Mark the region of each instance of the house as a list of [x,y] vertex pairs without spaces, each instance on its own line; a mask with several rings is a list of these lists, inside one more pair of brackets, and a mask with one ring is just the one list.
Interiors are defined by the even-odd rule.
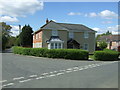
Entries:
[[108,49],[112,49],[113,50],[120,51],[120,35],[109,35],[105,36],[101,36],[98,40],[99,41],[106,41],[108,45],[107,48]]
[[34,32],[33,39],[33,48],[41,48],[56,49],[60,48],[61,49],[68,49],[66,48],[73,49],[82,49],[90,51],[88,52],[93,52],[95,49],[95,33],[97,33],[93,30],[83,25],[79,24],[75,24],[59,23],[55,22],[51,20],[52,21],[48,21],[48,18],[46,21],[46,24],[41,27],[38,31]]

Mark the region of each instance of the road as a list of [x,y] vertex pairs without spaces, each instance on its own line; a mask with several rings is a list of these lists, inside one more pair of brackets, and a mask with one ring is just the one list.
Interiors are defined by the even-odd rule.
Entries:
[[106,62],[98,61],[78,61],[72,60],[56,59],[44,58],[40,57],[26,56],[20,55],[16,55],[12,53],[3,53],[2,56],[2,79],[3,79],[0,83],[2,83],[2,88],[118,88],[118,61],[114,61],[110,62],[111,61]]

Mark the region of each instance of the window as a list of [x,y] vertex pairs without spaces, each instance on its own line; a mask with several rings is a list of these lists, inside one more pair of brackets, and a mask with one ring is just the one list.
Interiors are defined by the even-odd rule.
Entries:
[[59,43],[58,48],[61,48],[61,43]]
[[52,36],[58,36],[58,31],[56,30],[52,30]]
[[73,32],[69,32],[69,38],[74,38],[74,33]]
[[57,43],[55,43],[55,49],[57,49]]
[[64,43],[50,43],[52,44],[48,44],[48,49],[62,49],[62,44]]
[[84,32],[84,38],[88,38],[89,37],[89,33],[88,32]]
[[54,43],[51,43],[51,49],[54,49]]
[[84,44],[84,50],[88,50],[88,44]]

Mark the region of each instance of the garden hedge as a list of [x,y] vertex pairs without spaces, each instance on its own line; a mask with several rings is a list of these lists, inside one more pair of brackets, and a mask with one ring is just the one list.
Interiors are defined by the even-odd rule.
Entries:
[[13,46],[13,53],[18,54],[25,55],[36,56],[41,57],[56,58],[70,59],[73,60],[87,60],[89,55],[88,51],[77,49],[54,49],[40,48],[27,48],[19,47],[15,46],[14,48]]
[[106,50],[100,51],[95,51],[94,54],[94,59],[96,60],[107,61],[111,61],[118,60],[119,54],[119,52],[105,49]]

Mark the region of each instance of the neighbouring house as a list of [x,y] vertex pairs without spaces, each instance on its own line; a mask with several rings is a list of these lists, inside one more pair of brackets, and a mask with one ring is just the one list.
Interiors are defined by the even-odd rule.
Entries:
[[39,30],[34,32],[33,39],[33,48],[40,48],[57,49],[68,49],[66,48],[73,49],[82,49],[87,50],[91,53],[94,52],[95,48],[95,33],[97,32],[83,25],[79,24],[75,24],[59,23],[55,22],[51,20],[52,21],[48,21],[48,18],[46,21],[46,24],[42,26]]
[[108,46],[107,45],[107,49],[112,49],[113,50],[120,51],[120,35],[108,35],[106,36],[102,36],[97,40],[99,41],[103,41],[107,42]]

